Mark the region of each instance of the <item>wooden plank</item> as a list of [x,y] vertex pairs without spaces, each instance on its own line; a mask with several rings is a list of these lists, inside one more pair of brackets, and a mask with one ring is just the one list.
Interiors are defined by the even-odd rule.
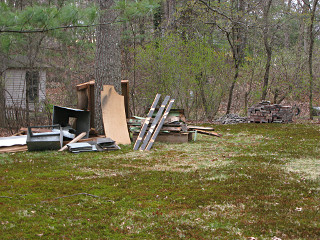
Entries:
[[156,115],[156,116],[153,121],[150,128],[149,129],[146,136],[145,137],[142,144],[140,148],[140,150],[144,150],[149,142],[150,139],[155,129],[157,124],[158,124],[159,119],[160,119],[167,104],[170,99],[170,96],[166,96],[161,105]]
[[203,130],[212,131],[215,129],[211,127],[196,126],[190,125],[186,126],[189,128],[187,129],[194,130]]
[[[80,134],[75,138],[69,142],[68,143],[68,144],[72,143],[76,143],[77,142],[85,136],[86,136],[86,132],[84,132]],[[64,145],[61,149],[57,150],[60,151],[58,152],[66,150],[68,148],[66,144],[65,147]]]
[[135,143],[133,150],[138,150],[138,149],[143,138],[150,121],[151,118],[155,109],[160,98],[161,94],[157,94],[147,116],[146,120],[145,120],[138,137]]
[[28,150],[27,145],[23,145],[19,146],[14,146],[4,147],[0,147],[0,153],[12,153],[17,152],[26,151]]
[[219,137],[223,136],[222,135],[215,132],[209,132],[201,130],[196,130],[197,132],[198,133],[206,135],[214,136]]
[[[160,132],[157,137],[156,142],[171,143],[184,143],[188,142],[192,140],[192,132],[180,133],[182,132],[176,133],[178,132],[174,133],[172,132],[168,133]],[[133,134],[133,139],[136,139],[138,134]]]
[[110,138],[118,144],[131,144],[131,142],[128,130],[126,121],[124,101],[124,97],[120,95],[115,91],[114,86],[110,85],[104,85],[101,94],[101,101],[103,120],[104,129],[106,137]]
[[158,125],[157,126],[157,127],[150,140],[146,148],[146,150],[150,150],[154,143],[159,133],[161,128],[165,121],[175,100],[176,99],[171,99]]

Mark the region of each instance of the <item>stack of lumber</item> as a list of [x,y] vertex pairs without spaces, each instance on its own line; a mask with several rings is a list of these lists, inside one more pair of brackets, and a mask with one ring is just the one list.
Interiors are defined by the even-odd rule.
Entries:
[[248,108],[248,121],[252,123],[287,123],[292,122],[293,112],[293,110],[291,106],[284,106],[277,104],[272,104],[271,105],[269,101],[263,101],[258,104]]
[[195,134],[194,140],[196,137],[196,133],[220,137],[221,135],[211,131],[215,130],[210,127],[187,126],[186,121],[183,109],[173,109],[167,107],[163,115],[164,109],[168,102],[171,97],[167,96],[162,103],[160,108],[155,108],[159,100],[160,94],[157,95],[152,105],[146,118],[138,117],[133,117],[127,120],[128,125],[129,129],[132,134],[132,138],[135,143],[134,150],[150,150],[144,147],[151,145],[147,142],[149,141],[154,142],[155,140],[160,142],[175,143],[185,143],[191,141],[193,138],[193,134]]
[[[163,142],[178,143],[182,143],[187,142],[192,140],[192,133],[188,131],[187,125],[183,122],[179,121],[174,121],[170,122],[170,118],[171,119],[174,119],[170,116],[168,116],[169,120],[169,121],[165,121],[165,122],[161,128],[159,133],[157,137],[157,141]],[[128,125],[131,132],[133,136],[133,140],[134,142],[137,138],[142,128],[145,121],[145,119],[137,118],[138,117],[134,117],[130,119],[128,119]],[[152,118],[148,124],[146,128],[146,132],[148,132],[149,131],[154,120],[154,118]]]

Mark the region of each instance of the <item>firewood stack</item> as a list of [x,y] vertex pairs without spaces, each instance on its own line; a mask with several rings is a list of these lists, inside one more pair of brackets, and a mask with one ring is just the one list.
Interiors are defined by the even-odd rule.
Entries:
[[269,101],[263,101],[258,104],[248,108],[248,121],[252,123],[287,123],[292,122],[293,112],[293,110],[291,106],[284,106],[277,104],[272,104],[271,105]]

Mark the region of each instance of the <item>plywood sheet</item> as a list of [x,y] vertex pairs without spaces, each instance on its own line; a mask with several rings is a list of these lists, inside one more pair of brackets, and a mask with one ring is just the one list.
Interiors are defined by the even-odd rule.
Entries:
[[114,86],[110,85],[104,85],[103,90],[101,93],[101,102],[103,119],[104,129],[106,137],[110,138],[118,144],[131,144],[131,143],[127,126],[125,111],[124,101],[124,97],[120,95],[115,91]]

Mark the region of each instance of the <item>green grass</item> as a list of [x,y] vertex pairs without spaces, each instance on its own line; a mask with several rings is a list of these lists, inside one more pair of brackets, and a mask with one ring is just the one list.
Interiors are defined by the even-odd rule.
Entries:
[[251,237],[258,239],[320,239],[320,167],[319,163],[320,145],[320,129],[319,125],[295,124],[241,124],[214,126],[217,132],[224,134],[221,138],[199,135],[196,142],[181,144],[170,144],[156,143],[152,151],[146,152],[132,151],[132,146],[127,146],[116,152],[102,153],[84,153],[78,154],[51,152],[0,154],[0,239],[171,239],[247,239]]

